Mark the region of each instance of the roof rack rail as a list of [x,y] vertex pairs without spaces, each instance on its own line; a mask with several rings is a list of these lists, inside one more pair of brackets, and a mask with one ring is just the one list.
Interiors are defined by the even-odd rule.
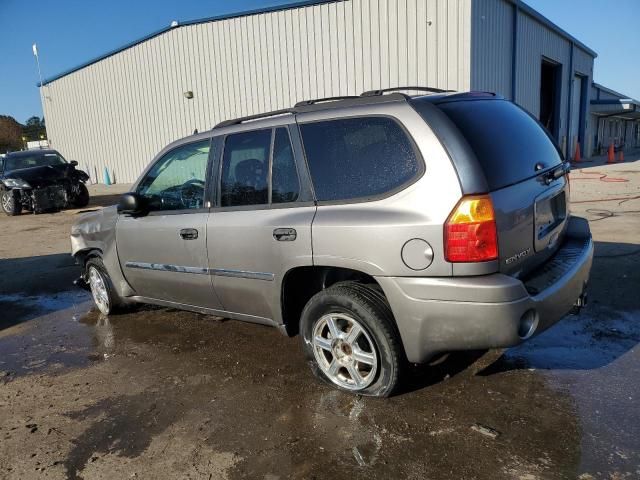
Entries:
[[378,96],[388,92],[394,92],[404,90],[412,90],[428,92],[433,93],[442,93],[453,92],[456,90],[446,90],[432,87],[410,86],[404,86],[400,87],[394,87],[382,89],[372,90],[363,92],[360,96],[365,97]]
[[320,99],[304,100],[296,103],[293,107],[297,107],[313,105],[319,103],[333,101],[344,100],[348,99],[359,98],[359,96],[355,95],[349,95],[345,96],[340,96],[321,98]]
[[[297,102],[294,107],[237,118],[223,121],[215,125],[213,128],[220,128],[243,123],[249,121],[281,115],[288,114],[295,114],[330,108],[348,106],[354,106],[366,104],[381,103],[385,103],[395,101],[407,101],[408,96],[400,93],[393,93],[385,96],[379,94],[352,96],[338,96]],[[335,102],[335,105],[321,105],[326,102]],[[391,91],[395,89],[387,89]]]
[[276,110],[274,111],[251,115],[223,121],[215,125],[213,128],[219,128],[242,123],[248,121],[274,116],[286,114],[291,114],[296,113],[295,109],[288,108],[286,109]]

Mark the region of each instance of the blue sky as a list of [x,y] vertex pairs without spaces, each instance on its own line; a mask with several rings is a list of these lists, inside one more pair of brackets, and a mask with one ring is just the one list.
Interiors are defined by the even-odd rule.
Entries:
[[[38,78],[31,46],[35,41],[38,45],[43,75],[46,78],[168,25],[174,19],[185,20],[291,2],[286,0],[148,0],[110,0],[106,1],[84,0],[0,0],[0,114],[8,114],[23,122],[32,115],[42,115],[36,82]],[[640,29],[635,26],[640,16],[640,0],[527,0],[527,3],[600,54],[595,63],[595,81],[640,100]]]

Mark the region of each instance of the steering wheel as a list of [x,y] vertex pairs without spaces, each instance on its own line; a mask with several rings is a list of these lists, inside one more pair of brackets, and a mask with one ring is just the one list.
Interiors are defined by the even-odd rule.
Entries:
[[205,181],[198,179],[190,179],[181,186],[179,190],[180,201],[185,208],[191,208],[198,207],[198,204],[202,202],[204,195]]

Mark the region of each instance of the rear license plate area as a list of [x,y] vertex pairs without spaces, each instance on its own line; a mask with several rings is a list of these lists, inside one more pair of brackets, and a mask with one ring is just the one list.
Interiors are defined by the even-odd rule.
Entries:
[[535,241],[536,251],[546,248],[550,243],[554,243],[557,238],[551,238],[560,228],[564,223],[567,217],[566,194],[564,189],[550,195],[546,195],[535,202]]

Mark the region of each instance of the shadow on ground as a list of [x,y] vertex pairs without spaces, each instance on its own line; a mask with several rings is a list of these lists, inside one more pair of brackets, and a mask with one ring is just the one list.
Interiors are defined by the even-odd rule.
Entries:
[[54,254],[21,258],[0,259],[0,330],[38,317],[43,314],[66,309],[77,303],[79,291],[73,285],[73,281],[79,276],[80,270],[70,254]]

